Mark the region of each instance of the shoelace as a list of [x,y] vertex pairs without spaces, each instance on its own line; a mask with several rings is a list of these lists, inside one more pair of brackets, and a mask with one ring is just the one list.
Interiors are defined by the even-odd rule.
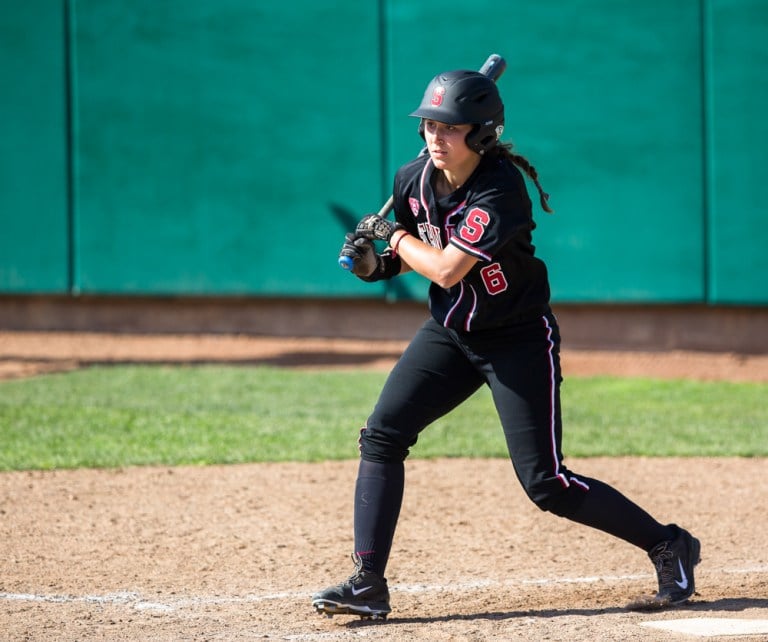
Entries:
[[352,559],[355,565],[355,570],[351,576],[347,580],[345,584],[350,585],[354,585],[357,581],[361,579],[364,572],[363,563],[361,558],[357,554],[353,553],[352,555]]
[[666,586],[671,585],[674,581],[674,568],[672,563],[674,555],[670,549],[665,544],[665,547],[655,554],[653,560],[659,577],[659,581],[662,586]]

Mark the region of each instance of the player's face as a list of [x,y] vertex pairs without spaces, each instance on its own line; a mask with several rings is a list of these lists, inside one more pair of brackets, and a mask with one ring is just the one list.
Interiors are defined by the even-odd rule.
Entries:
[[456,170],[468,163],[475,162],[478,155],[466,145],[465,138],[472,128],[470,124],[451,125],[432,120],[424,119],[424,133],[429,153],[436,168],[446,170]]

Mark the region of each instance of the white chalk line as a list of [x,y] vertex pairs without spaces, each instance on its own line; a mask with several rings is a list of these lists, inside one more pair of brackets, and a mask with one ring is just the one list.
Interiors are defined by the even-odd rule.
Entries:
[[[0,601],[74,604],[79,603],[101,605],[124,605],[139,611],[150,611],[157,614],[168,613],[189,608],[233,604],[253,604],[281,600],[308,600],[312,591],[287,591],[283,592],[260,594],[249,594],[241,596],[220,596],[177,598],[164,601],[146,599],[139,592],[118,592],[101,595],[76,595],[0,592]],[[528,586],[533,585],[541,586],[567,584],[617,583],[655,578],[652,574],[632,574],[628,575],[617,575],[503,580],[483,580],[446,584],[402,584],[390,586],[391,592],[411,593],[415,594],[422,593],[467,591],[500,587]],[[756,575],[768,573],[768,566],[755,566],[744,568],[710,570],[703,576],[711,576],[719,574]]]

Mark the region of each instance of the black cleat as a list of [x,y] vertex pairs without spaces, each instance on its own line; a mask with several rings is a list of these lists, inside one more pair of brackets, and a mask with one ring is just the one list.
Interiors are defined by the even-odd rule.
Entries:
[[363,569],[362,562],[358,556],[352,555],[356,568],[354,574],[341,584],[327,588],[313,595],[312,604],[318,613],[323,613],[331,617],[338,614],[351,614],[376,620],[380,619],[384,620],[391,610],[389,602],[389,593],[386,580],[374,573]]
[[657,544],[648,554],[656,569],[659,586],[658,593],[651,599],[638,601],[627,607],[636,610],[652,610],[686,603],[695,591],[694,568],[700,561],[700,542],[689,533],[674,524],[670,526],[678,533],[674,539]]

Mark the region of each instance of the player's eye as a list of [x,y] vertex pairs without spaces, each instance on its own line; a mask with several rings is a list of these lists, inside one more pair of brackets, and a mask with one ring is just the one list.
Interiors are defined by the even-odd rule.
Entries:
[[425,120],[424,125],[426,130],[431,133],[435,133],[441,130],[445,132],[454,132],[458,130],[458,126],[439,123],[436,121],[429,120]]

